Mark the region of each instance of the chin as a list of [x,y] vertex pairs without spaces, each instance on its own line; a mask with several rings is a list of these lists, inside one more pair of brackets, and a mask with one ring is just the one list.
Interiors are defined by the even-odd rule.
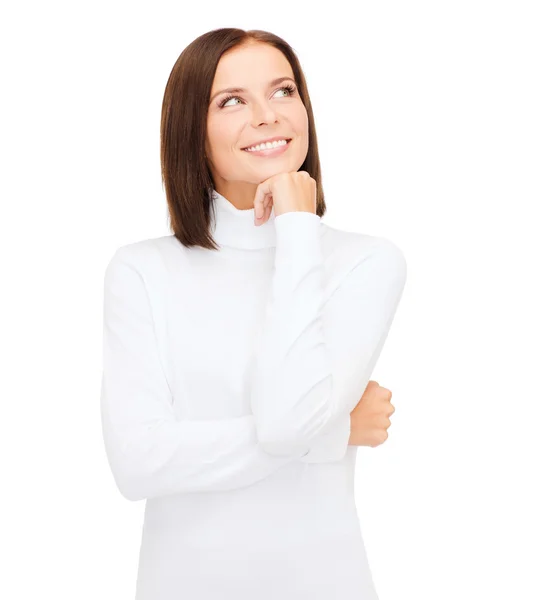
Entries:
[[279,165],[274,165],[268,166],[264,168],[259,168],[257,172],[262,174],[259,179],[259,183],[269,178],[281,173],[286,173],[297,170],[297,167],[295,167],[290,163],[284,163],[282,160]]

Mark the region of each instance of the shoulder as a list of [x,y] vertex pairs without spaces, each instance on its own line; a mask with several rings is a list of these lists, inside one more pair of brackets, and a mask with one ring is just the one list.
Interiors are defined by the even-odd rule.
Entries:
[[385,237],[371,235],[359,232],[342,230],[321,222],[321,237],[324,254],[334,270],[339,270],[343,277],[366,262],[368,266],[377,269],[378,273],[400,281],[404,283],[407,276],[407,262],[403,251],[396,243]]
[[113,270],[120,266],[129,267],[143,275],[148,276],[156,271],[162,263],[165,256],[178,247],[175,238],[171,235],[157,237],[140,240],[119,246],[115,250],[108,260],[106,267],[106,272]]

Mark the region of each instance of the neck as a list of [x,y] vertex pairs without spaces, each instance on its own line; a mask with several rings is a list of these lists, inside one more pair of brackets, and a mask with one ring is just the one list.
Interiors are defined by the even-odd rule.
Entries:
[[276,243],[276,235],[274,223],[275,216],[273,208],[269,218],[263,225],[258,226],[254,225],[254,208],[242,209],[238,208],[224,196],[215,190],[212,190],[213,219],[211,223],[211,233],[215,241],[221,246],[248,249],[255,249],[275,247]]

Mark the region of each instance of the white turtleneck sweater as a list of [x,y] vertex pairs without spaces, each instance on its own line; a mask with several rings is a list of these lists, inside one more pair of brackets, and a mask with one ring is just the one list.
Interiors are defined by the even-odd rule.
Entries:
[[405,285],[407,265],[402,251],[390,240],[328,227],[316,214],[300,211],[274,215],[262,226],[254,226],[254,209],[240,210],[219,193],[213,192],[212,234],[221,249],[185,248],[172,234],[120,246],[107,265],[104,280],[103,367],[101,409],[104,444],[117,489],[129,500],[146,500],[135,600],[377,600],[364,545],[354,499],[354,471],[357,446],[349,446],[350,413],[362,396],[384,344]]

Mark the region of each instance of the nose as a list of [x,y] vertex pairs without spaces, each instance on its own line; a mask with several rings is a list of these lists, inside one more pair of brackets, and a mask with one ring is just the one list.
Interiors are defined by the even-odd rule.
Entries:
[[263,123],[273,123],[277,122],[277,115],[273,108],[271,107],[269,103],[265,102],[263,103],[256,103],[252,110],[252,124],[257,126]]

